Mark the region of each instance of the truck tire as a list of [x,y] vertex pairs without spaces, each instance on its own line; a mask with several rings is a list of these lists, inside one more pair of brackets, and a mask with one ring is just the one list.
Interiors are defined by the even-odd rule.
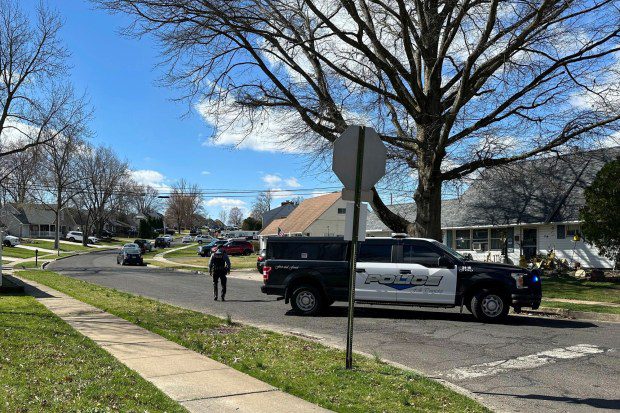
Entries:
[[293,311],[297,314],[307,316],[318,315],[323,308],[323,298],[319,291],[315,287],[307,285],[301,285],[295,289],[291,297],[291,304]]
[[5,247],[11,247],[12,245],[10,241],[9,240],[5,240],[3,243]]
[[475,318],[482,322],[489,323],[499,322],[505,319],[510,309],[510,304],[504,294],[496,290],[490,289],[483,289],[472,297],[471,302],[471,311]]

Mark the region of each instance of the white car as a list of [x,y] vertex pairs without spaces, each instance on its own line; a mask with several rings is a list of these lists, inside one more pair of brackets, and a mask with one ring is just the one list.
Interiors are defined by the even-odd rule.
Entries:
[[187,235],[182,238],[182,243],[189,243],[193,242],[193,237],[189,235]]
[[9,235],[5,235],[3,241],[3,245],[6,247],[12,247],[20,244],[20,242],[19,238],[14,236]]
[[[80,231],[69,231],[65,237],[65,239],[74,242],[82,242],[83,240],[83,233]],[[95,244],[100,240],[94,236],[89,236],[88,239],[89,243]]]
[[168,234],[164,235],[163,234],[163,238],[164,238],[170,242],[173,242],[174,241],[174,237],[172,235]]
[[194,239],[194,241],[200,244],[204,243],[208,243],[212,241],[214,238],[208,235],[197,235]]

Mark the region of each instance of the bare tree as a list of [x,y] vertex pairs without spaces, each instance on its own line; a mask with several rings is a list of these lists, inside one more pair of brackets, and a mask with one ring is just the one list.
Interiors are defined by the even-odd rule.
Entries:
[[252,206],[252,210],[250,216],[257,220],[261,220],[264,213],[271,209],[271,204],[273,200],[273,195],[271,191],[261,191],[258,195]]
[[[32,198],[37,172],[41,168],[40,157],[40,147],[33,147],[23,151],[17,152],[11,154],[0,158],[0,186],[7,195],[5,202],[25,203]],[[6,146],[11,150],[16,147],[21,147],[23,144],[19,142],[11,142]]]
[[81,215],[83,238],[84,245],[88,242],[88,235],[93,232],[101,233],[105,224],[119,207],[119,203],[124,201],[123,189],[129,182],[129,173],[128,164],[119,158],[111,148],[84,146],[80,151],[77,166],[77,173],[81,187],[80,196],[75,198],[76,207]]
[[225,226],[226,221],[227,223],[227,218],[228,214],[226,209],[222,208],[218,216],[219,221],[222,223],[222,226]]
[[55,216],[55,227],[54,248],[58,250],[61,228],[61,212],[78,193],[80,187],[79,182],[81,178],[77,170],[78,150],[85,144],[78,136],[72,134],[68,135],[62,135],[53,140],[46,143],[40,147],[41,157],[37,176],[38,184],[33,186],[36,199],[46,205],[46,207],[53,211]]
[[243,219],[243,213],[241,209],[237,207],[232,207],[228,215],[228,221],[230,225],[238,228],[241,226]]
[[68,129],[82,122],[88,116],[83,98],[76,97],[66,78],[66,61],[68,54],[58,38],[62,23],[59,17],[41,4],[37,8],[36,19],[30,20],[20,8],[17,1],[9,0],[0,0],[0,157],[22,151],[42,143],[50,142],[57,137],[71,133]]
[[129,188],[128,195],[128,200],[137,213],[146,214],[153,213],[161,206],[159,195],[159,191],[152,186],[133,183]]
[[176,223],[179,233],[184,226],[191,227],[194,217],[201,209],[201,201],[200,190],[196,184],[190,184],[184,179],[182,179],[174,184],[167,202],[166,219]]
[[200,108],[221,133],[242,126],[248,135],[270,124],[278,129],[285,143],[326,157],[334,140],[351,124],[362,123],[374,126],[387,146],[390,158],[390,183],[401,185],[403,196],[413,196],[418,210],[413,223],[387,209],[375,187],[372,207],[392,230],[440,239],[442,185],[462,178],[482,168],[494,167],[574,145],[589,146],[592,140],[617,130],[620,118],[619,95],[620,8],[616,0],[503,0],[421,0],[408,2],[401,0],[250,0],[245,2],[177,0],[99,0],[106,8],[135,15],[138,34],[155,33],[161,42],[171,69],[167,81],[188,91],[184,96],[200,103]]

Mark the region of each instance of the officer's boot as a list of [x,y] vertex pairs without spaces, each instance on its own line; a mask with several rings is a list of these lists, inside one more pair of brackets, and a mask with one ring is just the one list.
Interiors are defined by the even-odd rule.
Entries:
[[213,284],[214,292],[214,300],[217,301],[218,299],[218,287],[217,283],[215,283]]

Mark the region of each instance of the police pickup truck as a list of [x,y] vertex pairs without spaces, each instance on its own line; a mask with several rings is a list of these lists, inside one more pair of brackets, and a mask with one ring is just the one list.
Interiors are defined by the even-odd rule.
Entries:
[[[360,303],[438,307],[465,307],[479,320],[485,322],[496,322],[506,317],[511,306],[518,312],[525,307],[536,309],[540,305],[542,293],[540,277],[526,269],[506,264],[472,261],[439,242],[428,239],[398,237],[388,238],[370,238],[360,244],[356,267],[355,300]],[[316,315],[336,301],[347,301],[349,276],[347,256],[349,243],[338,237],[268,237],[267,242],[266,257],[263,269],[262,293],[282,297],[286,303],[290,302],[295,313],[303,315]]]

